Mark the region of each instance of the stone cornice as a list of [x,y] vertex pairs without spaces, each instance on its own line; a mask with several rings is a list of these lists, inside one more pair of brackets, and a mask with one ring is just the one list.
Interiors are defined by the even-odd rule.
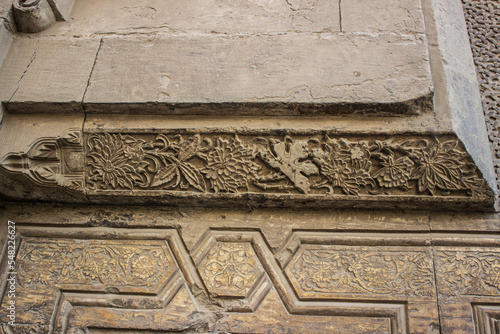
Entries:
[[242,131],[181,129],[148,130],[139,132],[91,130],[82,134],[80,129],[70,129],[57,137],[37,139],[26,151],[12,152],[2,157],[3,179],[15,174],[24,176],[22,182],[32,184],[37,190],[29,194],[22,194],[19,199],[48,200],[55,199],[45,189],[62,188],[72,194],[70,200],[110,203],[141,203],[198,204],[218,206],[237,205],[257,207],[316,207],[417,208],[431,203],[434,208],[491,209],[494,195],[460,141],[453,134],[429,135],[361,135],[330,133],[323,131],[254,131]]

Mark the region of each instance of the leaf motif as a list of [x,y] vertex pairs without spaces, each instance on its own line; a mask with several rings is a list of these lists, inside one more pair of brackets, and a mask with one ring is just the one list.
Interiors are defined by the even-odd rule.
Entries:
[[190,137],[186,140],[181,143],[180,148],[178,155],[178,159],[181,161],[184,161],[194,156],[198,150],[198,148],[200,144],[200,136],[198,133],[197,135]]
[[81,134],[80,130],[77,130],[73,131],[66,132],[65,135],[61,138],[68,143],[81,144]]
[[[45,166],[41,168],[38,168],[34,171],[43,179],[49,181],[56,181],[57,177],[57,171],[49,167]],[[53,167],[56,168],[58,167]]]
[[124,177],[126,178],[120,178],[119,177],[118,182],[123,188],[127,188],[131,190],[133,189],[133,181],[128,177]]
[[51,142],[47,142],[36,146],[34,150],[30,150],[29,154],[28,154],[30,158],[57,158],[57,146],[55,143]]
[[170,164],[165,167],[161,168],[154,177],[151,183],[152,188],[153,187],[160,186],[169,182],[179,173],[178,169],[176,164]]
[[197,168],[191,164],[186,162],[184,162],[179,166],[181,171],[183,175],[190,185],[199,190],[203,192],[206,192],[206,186],[205,179]]

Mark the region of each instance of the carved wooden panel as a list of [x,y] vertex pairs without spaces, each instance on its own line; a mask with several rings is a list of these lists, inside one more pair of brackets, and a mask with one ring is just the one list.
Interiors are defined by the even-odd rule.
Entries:
[[[477,333],[499,333],[495,328],[499,313],[495,311],[494,305],[500,303],[500,249],[483,247],[438,247],[434,252],[436,269],[437,289],[440,301],[441,322],[444,331],[453,332],[467,331],[472,333],[475,329]],[[473,321],[469,321],[472,310],[474,316]]]
[[[213,332],[254,333],[312,332],[317,333],[428,333],[433,328],[439,328],[438,303],[441,313],[442,332],[466,333],[475,329],[480,333],[494,333],[499,313],[495,305],[500,304],[500,253],[494,240],[484,240],[485,247],[463,245],[479,243],[472,237],[451,235],[417,234],[309,232],[295,231],[277,252],[272,252],[260,231],[208,230],[189,252],[176,229],[72,228],[44,228],[19,226],[18,233],[16,302],[17,306],[16,327],[9,326],[5,313],[1,315],[2,329],[8,333],[117,333],[123,330],[177,332],[209,333]],[[5,309],[8,298],[4,296],[1,307]]]
[[286,272],[296,292],[301,299],[312,298],[322,299],[337,298],[362,298],[388,296],[392,298],[399,296],[418,296],[433,297],[435,293],[432,260],[428,250],[421,248],[409,250],[409,248],[381,247],[337,246],[307,245],[301,247],[287,267]]
[[476,325],[475,329],[478,334],[496,334],[500,332],[500,305],[484,305],[478,304],[473,306],[474,318]]

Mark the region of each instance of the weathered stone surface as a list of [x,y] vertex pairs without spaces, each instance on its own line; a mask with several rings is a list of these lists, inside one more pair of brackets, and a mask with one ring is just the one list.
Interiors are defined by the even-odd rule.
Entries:
[[500,64],[500,60],[498,56],[500,46],[497,41],[498,33],[500,28],[499,22],[498,12],[500,8],[498,2],[492,1],[471,1],[463,0],[464,13],[466,18],[470,41],[482,96],[482,100],[488,133],[495,166],[497,183],[500,188],[500,141],[499,137],[500,129],[500,77],[498,74]]
[[[71,23],[58,25],[38,38],[37,57],[51,57],[51,64],[34,60],[31,68],[27,70],[8,108],[12,111],[48,111],[47,103],[52,101],[52,110],[72,109],[71,101],[83,101],[88,111],[111,112],[135,111],[140,112],[256,114],[261,113],[288,114],[307,114],[317,110],[329,114],[366,113],[376,115],[417,114],[431,109],[432,91],[425,35],[422,30],[400,34],[399,28],[384,27],[381,34],[361,25],[350,34],[339,33],[339,4],[331,1],[268,2],[246,1],[225,3],[197,2],[180,5],[122,3],[110,1],[99,5],[102,9],[96,12],[92,3],[81,2],[76,6]],[[26,70],[25,60],[15,69],[4,69],[7,79],[12,81],[2,98],[3,103],[11,98],[17,82]],[[78,68],[70,70],[79,74],[67,82],[68,60],[76,58],[65,49],[66,44],[80,44],[77,52],[85,55]],[[39,87],[49,81],[65,83],[58,94],[42,89],[26,89],[26,85]],[[102,46],[97,56],[94,40],[87,46],[79,36],[87,38],[102,38]],[[29,74],[37,71],[52,74],[48,77],[41,75],[38,82]],[[91,83],[84,98],[75,93],[87,86],[87,81]],[[13,56],[13,61],[4,63],[4,67],[15,67],[19,58]],[[407,10],[418,17],[422,16],[419,6]],[[387,13],[389,6],[375,11]],[[95,69],[88,80],[95,59]],[[285,105],[301,103],[309,106]],[[82,29],[81,24],[91,28]]]
[[75,0],[48,0],[51,6],[55,16],[58,21],[66,21],[70,19],[70,15],[73,7],[75,3]]
[[[295,1],[237,0],[211,0],[207,1],[199,0],[191,0],[180,3],[174,0],[159,0],[141,1],[125,0],[121,1],[111,0],[105,1],[91,0],[89,1],[77,1],[69,22],[54,27],[45,34],[65,34],[70,35],[77,34],[82,35],[98,33],[158,32],[158,31],[176,34],[220,33],[225,34],[267,34],[289,32],[304,32],[339,31],[339,0],[330,1],[312,0]],[[98,7],[99,11],[94,10]]]
[[[81,166],[83,162],[83,152],[81,146],[81,132],[84,116],[80,115],[60,115],[48,117],[41,115],[16,115],[13,119],[11,115],[6,115],[3,121],[4,123],[0,132],[0,153],[4,167],[11,171],[8,176],[0,172],[0,177],[4,194],[9,197],[18,195],[22,198],[36,200],[41,194],[39,186],[46,187],[45,200],[64,201],[73,201],[82,202],[86,199],[74,189],[82,189],[83,181],[81,174]],[[28,184],[25,180],[31,180]]]
[[[492,164],[491,150],[487,144],[487,136],[482,109],[480,93],[469,44],[467,37],[467,32],[461,4],[454,1],[444,0],[437,0],[432,3],[432,10],[437,22],[436,40],[439,46],[439,54],[442,70],[446,94],[442,97],[437,94],[437,98],[443,98],[447,100],[445,104],[450,111],[449,116],[451,120],[453,130],[462,141],[467,150],[472,155],[474,160],[492,188],[496,188],[496,179]],[[430,37],[431,44],[435,37]]]
[[7,57],[3,64],[0,74],[3,86],[0,92],[0,97],[8,110],[12,108],[25,112],[51,112],[63,110],[67,113],[83,111],[81,103],[85,93],[99,45],[99,39],[94,38],[82,39],[47,39],[42,41],[34,39],[19,38],[14,41]]
[[409,0],[398,1],[394,0],[385,1],[381,0],[376,0],[367,2],[360,0],[341,1],[340,7],[341,9],[341,21],[342,31],[348,33],[356,32],[365,33],[379,33],[383,32],[387,33],[410,34],[424,34],[425,32],[422,3]]
[[[104,38],[84,102],[89,112],[98,111],[141,110],[141,103],[157,103],[174,106],[173,112],[183,112],[175,108],[175,104],[264,103],[351,103],[368,104],[409,102],[431,94],[425,39],[412,36],[366,36],[321,34],[317,35],[244,36],[232,37],[193,36],[183,38],[166,36],[135,38]],[[426,111],[416,105],[400,112],[416,113]],[[102,107],[98,104],[113,105],[113,109]],[[200,112],[193,106],[190,113]],[[206,107],[200,106],[201,112]]]
[[11,43],[13,38],[12,36],[15,29],[12,12],[12,2],[9,0],[1,0],[0,3],[0,56],[0,67],[8,52]]
[[[223,206],[232,205],[262,207],[346,207],[354,204],[363,208],[399,207],[434,203],[436,209],[460,205],[463,210],[485,210],[492,206],[494,196],[462,145],[453,135],[393,135],[375,134],[357,135],[315,130],[301,131],[267,131],[245,128],[229,131],[224,128],[207,129],[185,128],[160,130],[160,124],[170,125],[167,120],[155,116],[158,130],[138,127],[124,131],[114,129],[115,124],[107,122],[112,128],[103,130],[106,123],[95,122],[100,118],[93,118],[83,134],[78,127],[68,125],[64,131],[52,131],[54,135],[31,138],[32,142],[16,143],[12,140],[9,149],[1,157],[4,176],[24,174],[27,188],[40,185],[39,190],[27,198],[50,200],[53,189],[58,187],[74,193],[72,199],[79,197],[84,201],[114,203],[149,203],[190,204],[194,201],[208,205]],[[30,115],[9,115],[15,119],[4,135],[8,137],[22,126],[22,120],[29,120]],[[11,191],[3,191],[3,195],[9,198],[20,198]],[[46,118],[57,122],[58,116],[52,115]]]

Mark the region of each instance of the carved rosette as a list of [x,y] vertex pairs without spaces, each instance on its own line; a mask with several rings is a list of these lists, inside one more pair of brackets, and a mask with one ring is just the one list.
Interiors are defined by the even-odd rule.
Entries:
[[61,186],[76,191],[83,191],[83,171],[84,157],[82,144],[81,131],[77,129],[72,129],[65,132],[62,136],[54,138],[42,138],[36,141],[27,152],[11,153],[3,157],[1,165],[7,172],[18,173],[22,173],[28,176],[36,183],[45,186]]
[[210,293],[215,296],[236,297],[244,298],[256,283],[258,279],[264,272],[250,243],[234,243],[218,242],[209,252],[197,268]]

